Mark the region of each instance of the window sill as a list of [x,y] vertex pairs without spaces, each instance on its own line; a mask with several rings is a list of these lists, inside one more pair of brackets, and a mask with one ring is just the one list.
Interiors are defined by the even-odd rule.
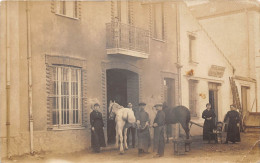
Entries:
[[48,130],[53,131],[59,131],[74,130],[82,130],[86,129],[86,127],[78,126],[72,126],[64,127],[66,126],[62,127],[58,127],[54,126],[56,127],[48,128]]
[[193,61],[189,61],[190,64],[196,66],[200,63]]
[[153,38],[154,37],[150,38],[155,41],[162,42],[162,43],[166,43],[166,41],[161,39]]
[[74,20],[79,20],[79,18],[72,17],[65,15],[57,13],[54,13],[58,16],[64,17]]

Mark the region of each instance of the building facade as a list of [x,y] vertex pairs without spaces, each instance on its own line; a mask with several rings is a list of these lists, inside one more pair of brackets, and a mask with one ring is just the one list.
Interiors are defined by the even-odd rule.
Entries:
[[[230,2],[222,1],[210,1],[210,2],[189,6],[191,13],[196,19],[200,25],[202,30],[204,31],[219,50],[234,69],[232,76],[236,84],[239,96],[239,99],[242,111],[241,111],[245,127],[255,127],[260,125],[259,118],[259,111],[260,113],[259,104],[259,65],[258,61],[259,51],[259,31],[260,33],[259,24],[259,1],[228,1]],[[224,113],[228,111],[229,107],[224,105],[219,108]],[[225,83],[229,83],[228,79]],[[226,90],[222,93],[226,94]],[[223,119],[223,114],[221,118]]]
[[1,152],[3,157],[38,151],[69,152],[83,150],[90,147],[90,129],[89,116],[93,103],[98,102],[100,103],[104,121],[107,122],[107,107],[110,99],[124,106],[130,101],[136,107],[141,100],[147,103],[146,108],[152,120],[155,114],[151,107],[158,102],[167,101],[169,105],[178,105],[178,83],[176,41],[176,5],[170,2],[156,3],[116,1],[93,2],[45,1],[39,2],[35,1],[19,2],[6,1],[1,3],[1,50],[1,69],[1,110]]

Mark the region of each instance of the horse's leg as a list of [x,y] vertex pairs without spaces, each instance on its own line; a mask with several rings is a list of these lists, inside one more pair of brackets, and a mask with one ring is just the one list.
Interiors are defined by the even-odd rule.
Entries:
[[128,128],[124,128],[124,141],[125,149],[128,149],[127,140],[128,139],[127,134]]
[[181,124],[186,134],[186,139],[189,139],[189,129],[190,131],[188,123],[184,122],[181,122]]
[[119,147],[118,143],[119,139],[118,140],[119,132],[118,125],[116,123],[116,140],[115,147],[118,148]]
[[123,127],[120,126],[119,132],[120,142],[120,153],[123,154],[124,153],[123,142]]

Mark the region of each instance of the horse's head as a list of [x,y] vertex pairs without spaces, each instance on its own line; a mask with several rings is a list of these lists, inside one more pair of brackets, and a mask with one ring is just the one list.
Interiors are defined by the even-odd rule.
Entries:
[[119,109],[124,108],[118,104],[114,101],[115,102],[110,101],[108,112],[109,111],[108,115],[109,113],[109,119],[113,120],[114,119],[115,119],[116,114]]

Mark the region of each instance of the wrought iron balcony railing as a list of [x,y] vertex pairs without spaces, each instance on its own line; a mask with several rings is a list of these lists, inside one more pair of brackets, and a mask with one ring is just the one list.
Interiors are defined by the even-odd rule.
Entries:
[[[147,58],[149,53],[149,31],[129,25],[120,23],[119,22],[115,22],[113,23],[107,23],[106,26],[106,44],[107,50],[112,49],[123,49],[121,50],[125,52],[125,50],[133,52],[137,52],[134,56],[136,57]],[[128,55],[126,52],[124,55]],[[141,54],[139,56],[138,52],[139,53]]]

